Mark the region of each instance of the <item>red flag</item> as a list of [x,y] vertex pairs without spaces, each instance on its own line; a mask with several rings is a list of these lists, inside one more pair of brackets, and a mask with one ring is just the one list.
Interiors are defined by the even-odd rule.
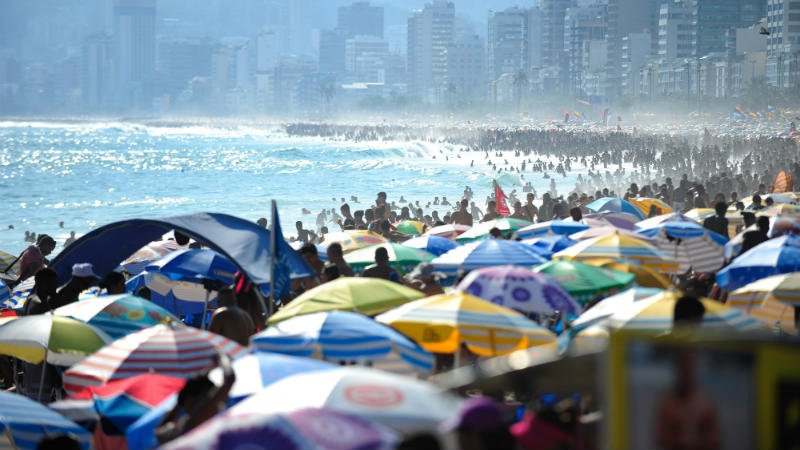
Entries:
[[502,216],[510,216],[510,211],[506,202],[507,197],[495,179],[494,183],[496,202],[496,211]]

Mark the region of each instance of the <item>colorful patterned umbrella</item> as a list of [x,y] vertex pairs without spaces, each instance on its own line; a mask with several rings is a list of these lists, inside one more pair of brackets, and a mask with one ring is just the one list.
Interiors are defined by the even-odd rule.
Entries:
[[379,248],[386,248],[389,258],[389,264],[402,273],[409,272],[420,263],[432,261],[436,256],[424,250],[409,247],[395,243],[384,243],[367,247],[351,252],[344,256],[345,261],[350,265],[354,272],[360,273],[367,267],[375,263],[375,251]]
[[794,306],[800,306],[800,272],[795,272],[771,276],[754,281],[730,293],[728,297],[727,304],[735,307],[746,309],[754,307],[762,303],[765,299],[770,299]]
[[622,290],[632,285],[635,279],[635,275],[607,269],[573,261],[552,261],[545,264],[535,267],[533,271],[548,275],[554,279],[576,300],[584,304],[598,297]]
[[403,373],[417,372],[428,373],[432,372],[434,359],[431,354],[397,331],[361,314],[344,311],[329,311],[293,317],[272,326],[250,338],[252,345],[256,350],[306,357],[316,357],[327,361],[367,363],[372,366],[384,370]]
[[759,279],[773,275],[800,271],[800,237],[788,235],[768,240],[760,244],[735,258],[732,263],[717,273],[716,283],[724,289],[731,291]]
[[208,299],[209,307],[213,308],[216,304],[217,291],[206,291],[203,284],[197,281],[172,280],[168,276],[155,272],[149,272],[145,271],[127,281],[125,290],[130,293],[136,293],[143,287],[150,289],[150,300],[155,304],[174,314],[201,314],[205,308],[204,304]]
[[4,280],[0,279],[0,308],[14,309],[10,308],[4,305],[10,305],[11,291],[8,286]]
[[10,297],[4,303],[0,304],[0,308],[4,308],[16,310],[21,310],[24,306],[35,285],[35,277],[30,277],[23,281],[14,288],[10,294]]
[[589,229],[589,225],[577,222],[561,220],[550,220],[552,221],[542,222],[524,227],[516,232],[517,237],[521,239],[527,239],[550,235],[569,235],[581,231]]
[[569,235],[570,238],[579,241],[611,235],[616,233],[641,240],[651,245],[655,245],[655,239],[651,238],[630,230],[622,228],[618,228],[610,225],[604,225],[597,227],[593,227],[586,230]]
[[424,250],[436,256],[439,256],[459,246],[452,240],[446,238],[432,235],[424,235],[422,236],[410,239],[401,244],[407,247]]
[[648,217],[652,206],[656,206],[659,215],[665,214],[673,212],[673,208],[660,199],[649,197],[636,197],[638,198],[629,199],[630,204],[631,203],[639,209],[645,217]]
[[498,305],[528,313],[552,314],[556,312],[571,315],[576,315],[580,313],[582,308],[554,279],[547,275],[535,272],[526,268],[511,266],[502,266],[478,269],[471,272],[458,284],[457,289],[491,302]]
[[654,270],[640,265],[608,259],[600,260],[587,260],[586,263],[599,267],[632,274],[636,276],[636,284],[642,287],[649,288],[668,289],[674,286],[670,280]]
[[684,216],[678,214],[671,218],[651,227],[639,227],[639,234],[655,238],[656,246],[675,259],[680,265],[680,272],[685,272],[692,269],[698,272],[712,272],[720,268],[724,263],[724,245],[728,242],[726,238],[690,220]]
[[313,288],[300,295],[269,318],[271,324],[297,316],[317,312],[337,310],[355,311],[367,315],[375,315],[410,301],[424,297],[424,293],[387,280],[374,278],[342,277]]
[[468,243],[488,237],[491,229],[496,228],[503,233],[505,237],[509,237],[514,233],[523,228],[532,224],[531,222],[525,220],[510,218],[499,218],[474,225],[471,229],[458,236],[455,240],[460,243]]
[[543,252],[521,242],[496,239],[487,239],[485,240],[466,244],[440,256],[431,261],[436,270],[446,273],[453,274],[460,270],[472,270],[477,268],[508,265],[532,266],[548,261],[542,256]]
[[123,434],[127,428],[152,408],[156,406],[169,396],[181,390],[185,384],[184,379],[154,374],[145,374],[137,376],[113,381],[101,386],[91,386],[63,400],[52,403],[50,407],[64,416],[92,430],[102,420],[103,431],[109,435],[118,435]]
[[266,450],[274,449],[289,450],[393,450],[399,439],[398,435],[390,430],[355,415],[322,408],[308,408],[290,412],[269,414],[259,412],[243,415],[224,414],[214,418],[187,434],[163,446],[164,450],[220,450],[233,449]]
[[121,263],[121,267],[128,273],[132,275],[137,275],[142,272],[147,265],[160,259],[170,253],[181,248],[175,240],[163,240],[161,241],[155,241],[148,244],[138,250],[131,256]]
[[121,379],[149,373],[158,373],[162,375],[184,378],[203,372],[211,365],[214,358],[221,350],[233,358],[245,353],[245,349],[236,343],[214,333],[178,324],[162,325],[147,328],[119,339],[101,349],[65,372],[63,376],[64,388],[69,394],[75,394],[86,387],[101,385],[113,380]]
[[608,258],[629,261],[668,273],[677,273],[680,264],[661,250],[638,239],[616,233],[615,234],[586,240],[553,255],[553,259],[569,259],[573,260],[602,259]]
[[177,322],[180,320],[166,310],[143,298],[127,294],[93,297],[57,308],[52,312],[56,315],[71,317],[94,326],[103,331],[114,339],[117,339],[137,331],[160,323]]
[[81,450],[90,448],[92,437],[85,429],[45,406],[21,395],[0,391],[0,448],[7,449],[32,450],[37,449],[39,443],[44,437],[63,434],[75,437],[80,444]]
[[601,212],[584,215],[583,222],[592,227],[607,226],[609,225],[618,228],[629,230],[633,230],[636,224],[640,219],[638,216],[624,212],[603,211]]
[[550,344],[555,342],[555,336],[549,331],[517,312],[481,299],[464,292],[455,291],[450,293],[438,295],[411,302],[376,317],[376,320],[389,325],[415,340],[424,348],[434,353],[456,353],[463,342],[471,351],[480,356],[496,356],[537,345]]
[[16,357],[30,363],[37,364],[45,361],[50,364],[68,366],[82,360],[113,340],[102,331],[92,326],[71,318],[46,314],[21,317],[0,326],[0,354]]
[[346,367],[333,370],[311,372],[288,377],[274,383],[231,408],[228,413],[237,420],[243,414],[265,414],[294,411],[305,408],[326,408],[355,415],[405,433],[436,430],[440,423],[450,418],[458,409],[461,402],[456,396],[440,389],[428,382],[373,369],[354,367]]
[[442,237],[449,239],[454,240],[461,234],[469,230],[471,227],[466,225],[456,224],[449,224],[433,227],[423,234],[426,235]]
[[646,288],[635,286],[621,292],[608,297],[602,300],[587,310],[580,316],[569,324],[571,328],[579,329],[583,329],[611,316],[618,312],[623,311],[629,308],[635,303],[641,300],[663,293],[664,289]]
[[373,232],[364,230],[346,230],[346,231],[327,233],[322,244],[327,249],[332,243],[337,242],[341,245],[344,253],[348,253],[368,246],[379,244],[387,242],[385,238]]
[[395,230],[400,234],[407,236],[417,236],[421,235],[424,231],[426,226],[423,222],[412,220],[405,220],[395,224]]
[[629,202],[620,198],[612,197],[605,197],[596,200],[586,205],[589,210],[596,212],[608,211],[613,212],[622,212],[634,215],[640,219],[644,219],[645,215],[635,206]]

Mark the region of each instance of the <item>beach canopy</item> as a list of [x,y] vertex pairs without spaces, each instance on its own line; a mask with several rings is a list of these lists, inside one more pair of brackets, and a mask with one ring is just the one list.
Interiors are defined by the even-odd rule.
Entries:
[[[60,283],[68,282],[73,264],[89,262],[93,264],[95,273],[102,276],[112,271],[125,259],[145,245],[159,238],[171,230],[183,233],[226,257],[254,283],[264,291],[268,291],[270,279],[271,237],[270,232],[253,222],[230,215],[218,213],[199,213],[195,214],[155,219],[133,219],[116,222],[98,228],[84,235],[56,256],[50,266],[57,272]],[[286,256],[285,261],[291,278],[301,278],[313,276],[314,272],[297,252],[282,239],[278,239],[278,252]]]

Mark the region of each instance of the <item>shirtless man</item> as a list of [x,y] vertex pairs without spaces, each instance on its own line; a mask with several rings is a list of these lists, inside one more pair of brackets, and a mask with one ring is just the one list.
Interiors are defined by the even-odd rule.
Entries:
[[523,208],[526,216],[526,220],[534,222],[539,212],[537,207],[532,203],[535,198],[535,194],[530,191],[527,195],[527,201]]
[[469,226],[471,227],[473,224],[473,219],[471,213],[470,215],[467,209],[468,205],[468,199],[462,199],[460,203],[460,207],[458,211],[454,212],[451,216],[451,222],[457,224]]
[[396,270],[393,269],[388,263],[389,259],[388,252],[385,247],[380,247],[375,250],[375,264],[368,266],[362,274],[362,277],[382,278],[390,281],[399,282],[399,276]]
[[483,218],[480,222],[486,222],[502,217],[496,210],[496,203],[494,200],[490,200],[487,205],[487,211]]

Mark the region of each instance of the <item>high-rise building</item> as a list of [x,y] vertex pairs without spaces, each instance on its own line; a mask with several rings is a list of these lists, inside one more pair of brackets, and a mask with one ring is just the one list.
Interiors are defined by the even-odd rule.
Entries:
[[359,81],[364,82],[383,82],[385,70],[384,61],[389,52],[389,47],[387,42],[380,38],[375,36],[365,36],[359,35],[354,37],[347,39],[345,43],[345,70]]
[[214,44],[209,40],[197,38],[165,38],[158,41],[158,70],[160,77],[164,82],[166,93],[175,97],[188,86],[189,81],[198,76],[210,76],[212,67],[212,55],[214,51]]
[[342,74],[345,70],[345,50],[346,34],[339,29],[333,30],[325,30],[320,33],[319,44],[319,58],[318,60],[319,72],[331,74]]
[[561,67],[564,62],[564,19],[567,8],[578,5],[576,0],[541,0],[540,7],[542,14],[542,61],[545,66]]
[[657,56],[661,59],[673,60],[675,59],[691,57],[693,53],[692,36],[692,9],[688,3],[684,1],[677,1],[671,0],[660,5],[658,24],[658,51]]
[[472,101],[485,97],[485,86],[484,47],[483,42],[477,34],[463,34],[457,36],[448,51],[448,84],[447,91],[451,101]]
[[608,0],[607,34],[606,39],[608,53],[606,71],[606,84],[605,95],[610,97],[617,96],[621,93],[622,81],[622,41],[625,36],[645,32],[651,36],[651,53],[657,53],[657,22],[660,0]]
[[366,1],[359,1],[346,6],[342,6],[338,8],[338,16],[337,27],[349,38],[360,35],[384,38],[384,8],[381,6],[374,6]]
[[767,28],[770,34],[767,38],[767,53],[766,72],[769,85],[780,87],[795,87],[800,86],[800,1],[792,0],[769,0],[767,6]]
[[711,53],[722,52],[726,51],[729,33],[734,29],[741,26],[750,25],[742,22],[740,5],[743,0],[692,0],[692,39],[693,55],[698,59]]
[[571,92],[580,92],[583,88],[583,77],[585,73],[598,71],[598,62],[605,61],[607,55],[599,55],[600,51],[606,48],[605,42],[606,28],[606,13],[607,5],[598,3],[581,6],[569,7],[565,12],[564,39],[564,45],[566,60],[566,66],[567,90]]
[[420,97],[426,100],[436,102],[441,101],[447,78],[448,49],[452,46],[454,35],[455,8],[453,3],[445,0],[434,0],[421,10],[413,12],[408,19],[407,58],[407,70],[409,89],[409,93]]
[[81,93],[84,106],[95,110],[107,106],[111,89],[112,62],[111,57],[111,37],[105,34],[100,34],[87,37],[84,42],[82,49],[81,74]]
[[527,71],[528,67],[527,61],[528,53],[528,11],[515,7],[500,11],[489,11],[488,24],[487,57],[488,73],[491,80],[495,80],[505,73],[516,73],[520,71]]
[[119,106],[145,106],[147,94],[146,85],[153,77],[155,67],[156,55],[155,25],[156,21],[156,0],[116,0],[113,11],[114,21],[113,52],[114,65],[116,78],[115,91],[118,97]]

